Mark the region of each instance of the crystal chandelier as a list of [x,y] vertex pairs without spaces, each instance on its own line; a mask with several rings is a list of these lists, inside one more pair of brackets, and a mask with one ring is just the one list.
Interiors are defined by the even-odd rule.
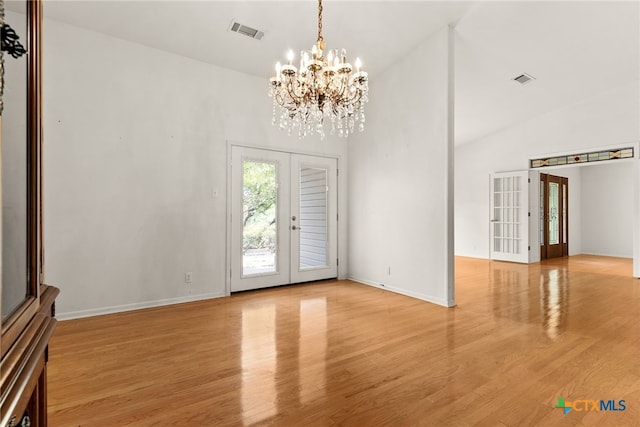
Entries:
[[287,64],[276,63],[276,75],[270,79],[270,89],[269,94],[273,99],[273,116],[272,123],[291,134],[295,131],[302,138],[316,131],[322,139],[325,135],[324,126],[328,120],[331,124],[331,133],[337,133],[341,137],[346,137],[354,132],[356,125],[359,131],[363,131],[365,119],[364,105],[368,100],[368,74],[361,70],[361,63],[358,57],[355,62],[356,72],[347,61],[345,48],[339,52],[335,49],[326,51],[325,57],[325,44],[322,34],[322,0],[318,0],[318,36],[317,41],[310,51],[300,51],[299,68],[293,65],[295,56],[291,49],[287,55]]

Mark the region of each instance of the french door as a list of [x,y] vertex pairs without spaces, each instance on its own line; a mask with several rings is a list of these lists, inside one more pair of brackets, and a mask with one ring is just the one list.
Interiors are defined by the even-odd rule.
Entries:
[[498,173],[491,175],[490,196],[491,215],[490,232],[491,259],[505,261],[529,263],[529,224],[528,220],[529,202],[529,171]]
[[568,178],[540,173],[540,207],[541,211],[540,242],[540,247],[541,259],[568,256]]
[[231,193],[231,292],[247,290],[337,277],[337,159],[232,146]]

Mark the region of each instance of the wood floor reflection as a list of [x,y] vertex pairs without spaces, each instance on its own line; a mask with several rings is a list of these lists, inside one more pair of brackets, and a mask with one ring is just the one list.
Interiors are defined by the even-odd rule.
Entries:
[[[239,425],[318,426],[477,426],[574,426],[638,426],[640,418],[640,280],[631,278],[631,260],[579,256],[527,266],[458,257],[456,264],[456,308],[449,309],[349,281],[325,282],[244,293],[220,299],[70,321],[60,322],[50,347],[49,378],[49,422],[51,426],[232,426]],[[626,410],[614,412],[563,411],[553,408],[560,396],[566,400],[626,400]]]

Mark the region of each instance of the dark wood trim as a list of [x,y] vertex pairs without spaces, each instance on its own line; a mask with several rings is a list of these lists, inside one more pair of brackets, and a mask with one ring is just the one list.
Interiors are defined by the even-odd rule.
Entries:
[[[562,178],[562,193],[565,197],[563,199],[563,215],[566,216],[566,224],[563,220],[563,227],[567,227],[562,237],[562,256],[568,256],[569,243],[569,189],[568,178]],[[566,198],[566,203],[564,202]],[[566,239],[564,237],[566,234]]]
[[27,67],[27,202],[27,266],[28,272],[26,298],[22,305],[1,325],[0,353],[3,357],[14,343],[20,333],[36,312],[39,300],[41,245],[40,240],[41,235],[40,194],[39,184],[41,179],[40,168],[41,124],[41,60],[41,38],[40,31],[42,6],[40,1],[27,1],[27,19],[28,25],[27,44],[28,48]]
[[[48,343],[54,332],[58,320],[51,316],[55,299],[59,292],[57,288],[45,285],[43,290],[47,304],[42,304],[37,313],[0,363],[0,379],[3,386],[0,396],[0,412],[3,416],[0,420],[0,426],[7,425],[12,416],[16,416],[20,419],[30,403],[38,403],[42,404],[47,400],[38,395],[43,392],[35,387],[47,379],[42,376],[45,371],[47,349]],[[43,426],[47,425],[38,421],[34,425]],[[39,408],[38,413],[42,414],[43,409]],[[29,413],[34,423],[33,413]]]
[[[46,366],[48,358],[48,345],[57,324],[55,317],[55,300],[59,292],[57,288],[43,284],[44,276],[42,192],[42,111],[41,88],[41,33],[42,5],[40,0],[26,0],[28,29],[26,39],[27,53],[27,138],[25,142],[27,147],[27,219],[27,260],[27,279],[21,286],[26,286],[26,299],[2,324],[0,342],[0,426],[4,427],[13,420],[20,422],[24,416],[28,415],[33,426],[47,427],[47,387]],[[0,288],[4,285],[0,280]]]
[[[568,256],[569,224],[569,202],[568,179],[569,178],[540,173],[540,178],[541,186],[543,193],[541,198],[543,202],[543,224],[544,226],[543,239],[540,243],[540,254],[541,260],[558,257]],[[558,215],[559,231],[559,243],[554,245],[549,244],[549,196],[548,198],[549,184],[553,182],[559,185],[558,195],[559,199],[558,201],[559,211]],[[566,225],[564,220],[566,214]]]
[[548,222],[548,198],[547,194],[548,190],[547,179],[548,178],[547,174],[541,173],[540,176],[540,181],[542,184],[541,188],[542,192],[541,196],[542,204],[542,216],[543,230],[542,234],[543,238],[540,244],[540,248],[541,260],[547,259],[547,242],[549,233]]
[[32,13],[32,23],[38,30],[33,32],[33,45],[35,61],[31,64],[33,76],[33,90],[30,94],[33,104],[31,104],[33,119],[32,123],[34,132],[37,173],[34,177],[36,192],[35,199],[37,208],[34,213],[37,232],[36,246],[34,256],[36,257],[35,262],[35,277],[34,282],[39,289],[44,282],[44,245],[43,240],[44,236],[43,229],[43,166],[42,155],[43,151],[42,86],[42,30],[43,10],[42,1],[34,2]]
[[41,178],[40,170],[41,126],[41,80],[40,70],[41,54],[40,50],[41,44],[41,10],[42,6],[40,1],[28,1],[29,32],[28,39],[29,46],[28,67],[28,118],[27,122],[28,140],[28,219],[28,269],[29,273],[28,282],[29,295],[39,297],[39,291],[40,279],[39,275],[41,230],[40,223],[40,191],[39,186]]
[[39,424],[47,427],[48,423],[47,410],[47,365],[46,352],[45,355],[45,359],[40,376],[32,394],[32,398],[28,403],[26,410],[32,420],[38,420]]
[[[557,192],[558,200],[558,210],[556,214],[557,215],[558,231],[558,243],[552,244],[547,240],[547,253],[548,258],[562,257],[563,237],[563,219],[562,221],[563,209],[562,184],[562,177],[548,175],[547,182],[549,189],[554,183],[558,188]],[[547,239],[550,238],[547,234]]]
[[28,297],[7,321],[2,324],[2,336],[0,341],[1,351],[1,356],[3,358],[29,323],[37,311],[39,306],[39,300],[35,297]]

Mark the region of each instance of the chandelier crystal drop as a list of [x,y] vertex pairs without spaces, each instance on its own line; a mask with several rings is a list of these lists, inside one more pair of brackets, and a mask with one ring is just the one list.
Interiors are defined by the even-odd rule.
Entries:
[[[318,40],[310,51],[301,51],[298,63],[292,50],[287,53],[287,64],[276,63],[276,75],[270,79],[270,89],[269,94],[273,99],[273,114],[272,123],[291,134],[297,132],[300,139],[316,131],[322,139],[325,135],[325,124],[330,121],[331,133],[345,138],[356,130],[364,131],[365,116],[364,105],[368,100],[368,74],[361,70],[361,63],[358,57],[355,62],[355,73],[351,64],[347,62],[346,49],[325,50],[325,44],[322,34],[322,0],[318,0]],[[300,65],[297,69],[294,61]]]

